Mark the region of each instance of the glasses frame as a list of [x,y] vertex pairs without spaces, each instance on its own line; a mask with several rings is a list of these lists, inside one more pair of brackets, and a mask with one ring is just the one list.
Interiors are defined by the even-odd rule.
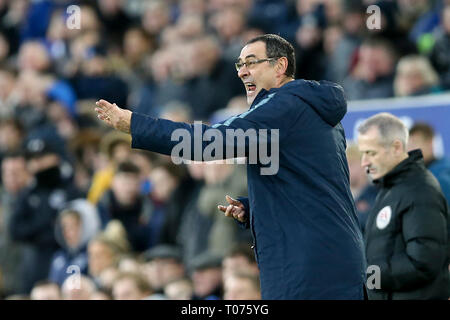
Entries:
[[272,57],[268,58],[261,59],[255,60],[253,60],[245,62],[236,62],[235,65],[236,71],[238,71],[239,72],[241,68],[245,65],[246,68],[250,68],[252,66],[263,62],[270,61],[278,60],[280,58],[276,57]]

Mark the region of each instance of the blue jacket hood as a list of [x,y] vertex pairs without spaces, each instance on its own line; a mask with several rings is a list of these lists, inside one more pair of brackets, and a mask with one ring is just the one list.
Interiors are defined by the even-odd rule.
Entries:
[[344,91],[342,87],[335,83],[323,80],[322,81],[296,80],[285,84],[282,88],[288,91],[302,100],[318,113],[321,118],[333,127],[339,123],[347,112],[347,103],[344,95]]

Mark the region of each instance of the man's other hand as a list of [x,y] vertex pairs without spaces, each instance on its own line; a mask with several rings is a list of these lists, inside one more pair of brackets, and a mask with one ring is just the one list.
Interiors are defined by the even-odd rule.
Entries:
[[218,205],[218,209],[223,212],[224,212],[226,217],[232,217],[240,222],[246,222],[245,212],[245,208],[243,204],[239,201],[234,199],[227,195],[226,194],[226,199],[229,204],[230,205],[226,206]]
[[130,133],[130,129],[131,119],[132,112],[128,110],[119,108],[115,103],[113,104],[105,100],[101,99],[101,100],[97,101],[95,110],[98,114],[98,118],[103,121],[109,126],[126,133]]

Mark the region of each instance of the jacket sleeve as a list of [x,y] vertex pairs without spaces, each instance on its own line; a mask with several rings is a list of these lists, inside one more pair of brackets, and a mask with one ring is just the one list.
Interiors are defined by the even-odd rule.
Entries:
[[[276,143],[276,148],[287,134],[288,129],[292,124],[294,119],[295,108],[290,107],[293,103],[286,97],[281,96],[277,93],[272,93],[246,112],[232,117],[221,123],[210,126],[199,123],[189,124],[162,119],[158,119],[134,112],[131,119],[132,147],[174,156],[188,160],[205,161],[235,158],[258,154],[258,152],[252,152],[251,148],[259,146],[266,143],[267,150],[271,150],[271,143]],[[189,149],[184,147],[181,153],[179,150],[183,144],[190,145]],[[245,139],[239,139],[232,135],[240,134]],[[213,151],[212,145],[218,146]],[[213,158],[205,156],[211,154]]]
[[241,222],[237,220],[236,220],[240,227],[244,228],[245,229],[249,229],[250,225],[250,208],[249,199],[246,197],[238,197],[237,200],[241,202],[244,205],[245,209],[245,213],[244,218],[245,216],[245,222]]
[[447,259],[447,235],[446,210],[438,199],[432,198],[425,201],[415,201],[403,215],[402,224],[403,239],[406,246],[404,252],[394,255],[387,261],[374,261],[374,264],[380,266],[381,276],[381,289],[391,291],[402,290],[406,290],[420,286],[435,278],[441,270],[443,265]]

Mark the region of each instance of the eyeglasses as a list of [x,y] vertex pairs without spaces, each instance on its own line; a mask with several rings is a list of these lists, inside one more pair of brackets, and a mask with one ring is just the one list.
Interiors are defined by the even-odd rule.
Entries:
[[236,70],[239,71],[244,65],[248,68],[250,68],[255,65],[263,62],[276,60],[279,58],[264,58],[266,59],[253,60],[249,60],[245,62],[236,62],[235,65]]

